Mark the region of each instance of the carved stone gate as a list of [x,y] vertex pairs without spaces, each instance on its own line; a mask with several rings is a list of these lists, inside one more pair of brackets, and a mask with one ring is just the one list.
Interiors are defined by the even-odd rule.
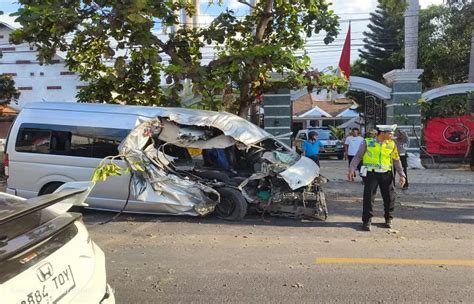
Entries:
[[365,94],[364,113],[363,112],[364,118],[364,126],[366,131],[368,131],[375,128],[376,125],[381,124],[386,124],[386,106],[384,101],[371,95]]

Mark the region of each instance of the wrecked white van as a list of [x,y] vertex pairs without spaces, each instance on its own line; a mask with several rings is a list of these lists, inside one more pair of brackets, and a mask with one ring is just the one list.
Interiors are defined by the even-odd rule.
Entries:
[[326,200],[319,186],[324,180],[319,174],[319,169],[310,159],[298,155],[270,134],[238,116],[227,113],[178,108],[168,108],[56,102],[38,102],[29,104],[20,112],[10,131],[4,160],[7,176],[7,192],[27,198],[52,192],[66,182],[90,180],[96,168],[105,156],[121,154],[122,159],[116,163],[123,167],[130,166],[133,170],[133,178],[128,174],[110,177],[104,182],[97,183],[87,200],[89,208],[102,210],[154,214],[205,215],[214,212],[220,217],[231,220],[241,219],[249,208],[269,214],[299,218],[327,218]]
[[319,185],[326,180],[319,175],[319,167],[310,159],[299,155],[270,134],[244,119],[228,113],[176,108],[163,108],[161,113],[155,118],[146,120],[132,130],[119,147],[120,153],[133,171],[133,192],[137,200],[161,205],[163,213],[205,215],[214,211],[219,217],[230,220],[241,220],[245,215],[249,207],[273,215],[297,218],[327,219],[327,209],[325,197]]

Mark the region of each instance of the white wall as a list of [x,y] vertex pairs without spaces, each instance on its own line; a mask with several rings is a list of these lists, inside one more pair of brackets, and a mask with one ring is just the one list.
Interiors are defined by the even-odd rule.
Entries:
[[[21,94],[17,104],[11,104],[12,108],[20,109],[27,103],[31,102],[46,101],[65,101],[76,102],[77,86],[84,85],[79,79],[78,75],[61,75],[60,72],[68,72],[63,59],[59,57],[60,63],[49,65],[40,65],[36,57],[38,52],[31,50],[28,44],[15,45],[9,44],[9,34],[12,30],[5,26],[0,24],[0,36],[4,36],[0,40],[0,49],[2,49],[3,56],[0,60],[0,74],[9,73],[17,73],[13,78],[18,89],[19,87]],[[48,86],[60,86],[62,89],[48,89]],[[17,63],[18,60],[28,60],[32,63]],[[4,48],[14,47],[16,51],[4,50]],[[33,90],[20,89],[29,87]]]

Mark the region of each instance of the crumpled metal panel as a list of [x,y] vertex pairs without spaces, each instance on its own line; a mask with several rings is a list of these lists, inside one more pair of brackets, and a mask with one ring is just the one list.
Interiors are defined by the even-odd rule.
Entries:
[[304,156],[300,156],[302,157],[293,165],[289,168],[282,172],[278,174],[283,177],[293,191],[294,190],[309,185],[319,174],[320,169],[313,160]]
[[265,139],[272,137],[272,135],[248,121],[238,116],[225,112],[216,112],[200,110],[196,110],[177,108],[165,109],[166,113],[163,113],[163,117],[167,117],[171,120],[180,124],[187,125],[201,126],[214,127],[220,129],[225,134],[247,145],[252,145]]
[[[165,167],[168,163],[164,155],[151,146],[144,148],[150,137],[154,133],[158,134],[161,130],[161,124],[159,119],[152,119],[142,123],[130,132],[130,133],[120,145],[119,150],[120,154],[124,155],[126,161],[132,168],[134,172],[132,184],[132,192],[136,200],[144,202],[147,204],[159,204],[160,208],[153,207],[149,209],[144,205],[143,213],[148,213],[151,209],[155,211],[172,214],[203,215],[207,214],[213,211],[215,206],[219,200],[219,193],[211,187],[178,176],[169,172]],[[144,167],[144,171],[140,171],[136,163],[140,163]],[[157,162],[155,158],[161,159],[164,157],[165,162]]]
[[202,130],[189,128],[181,128],[173,122],[162,121],[163,129],[159,136],[159,139],[176,145],[181,147],[192,148],[206,149],[219,148],[223,149],[231,146],[235,144],[235,140],[231,137],[223,134],[205,140],[203,139],[199,139],[199,137],[205,137]]
[[167,213],[176,214],[201,215],[205,215],[213,211],[217,202],[209,198],[205,193],[212,193],[217,200],[220,198],[218,192],[211,188],[193,181],[181,178],[172,174],[167,174],[162,170],[151,165],[146,167],[145,182],[141,183],[139,175],[136,180],[139,183],[133,183],[133,189],[137,200],[149,203],[164,204],[163,208]]
[[229,136],[247,145],[252,145],[267,138],[273,137],[272,135],[248,121],[236,115],[225,112],[217,112],[201,110],[182,108],[150,107],[143,107],[143,117],[150,117],[150,115],[162,118],[168,118],[173,121],[182,125],[214,127],[222,130],[224,134]]
[[[184,109],[169,109],[163,108],[157,118],[137,121],[137,127],[133,129],[119,147],[120,152],[134,171],[133,182],[133,193],[137,200],[141,202],[145,213],[158,210],[163,213],[197,215],[204,215],[212,212],[219,201],[219,195],[216,190],[206,185],[181,176],[168,166],[172,157],[166,155],[152,146],[144,147],[153,135],[157,135],[159,139],[171,144],[183,147],[210,148],[223,148],[236,144],[248,147],[273,136],[242,118],[228,113],[222,113]],[[279,174],[288,184],[292,191],[308,185],[319,175],[319,167],[310,159],[303,156],[298,160],[298,156],[291,153],[288,147],[288,152],[280,152],[274,151],[264,153],[264,159],[268,160],[271,164],[262,164],[261,172],[257,172],[239,186],[247,200],[251,200],[243,189],[249,180],[263,178],[271,174]],[[220,130],[225,134],[214,137],[198,127],[212,127]],[[146,171],[142,172],[136,162],[144,166]]]
[[144,148],[150,137],[144,136],[145,129],[152,128],[157,128],[157,131],[162,129],[158,126],[161,126],[160,120],[158,118],[152,119],[140,119],[140,117],[137,121],[137,125],[121,143],[118,148],[120,154],[128,155],[133,152],[140,154],[139,151]]

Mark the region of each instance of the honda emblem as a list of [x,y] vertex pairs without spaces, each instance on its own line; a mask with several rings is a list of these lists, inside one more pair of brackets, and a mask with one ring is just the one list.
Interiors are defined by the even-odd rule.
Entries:
[[37,269],[37,276],[41,283],[45,281],[53,275],[53,268],[52,266],[49,262],[44,264]]

